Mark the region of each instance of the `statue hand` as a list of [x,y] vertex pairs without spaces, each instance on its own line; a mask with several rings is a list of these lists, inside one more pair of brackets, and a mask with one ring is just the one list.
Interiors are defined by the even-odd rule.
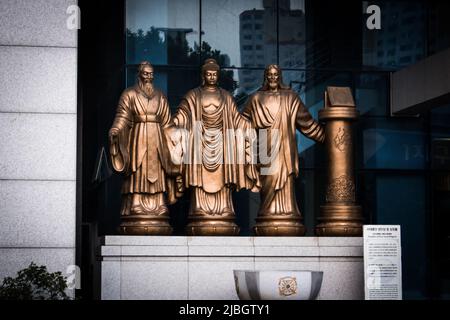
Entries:
[[112,128],[109,132],[109,136],[111,145],[111,149],[110,151],[113,156],[116,156],[118,153],[117,143],[119,131],[120,130],[116,128]]
[[116,138],[117,137],[119,133],[119,129],[117,128],[111,128],[109,132],[109,136],[112,140],[112,138]]
[[173,146],[176,146],[181,144],[182,142],[182,136],[181,132],[178,131],[180,130],[173,130],[170,135],[170,139],[172,143]]

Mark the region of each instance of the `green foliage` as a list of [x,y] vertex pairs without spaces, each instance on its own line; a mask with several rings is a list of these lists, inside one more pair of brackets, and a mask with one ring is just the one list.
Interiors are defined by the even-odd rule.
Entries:
[[29,267],[18,272],[17,277],[16,278],[6,277],[0,287],[0,300],[69,300],[69,298],[64,291],[67,287],[66,281],[61,272],[48,273],[46,266],[38,266],[32,262]]

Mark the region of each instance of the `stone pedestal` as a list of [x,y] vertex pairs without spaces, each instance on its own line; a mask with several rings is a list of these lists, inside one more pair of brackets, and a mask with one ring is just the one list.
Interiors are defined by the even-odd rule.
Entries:
[[363,272],[363,240],[357,237],[212,237],[111,236],[102,238],[100,250],[101,266],[101,298],[106,300],[127,299],[138,299],[161,300],[169,299],[192,300],[234,300],[238,299],[235,289],[233,270],[304,270],[323,271],[323,283],[318,299],[364,299]]

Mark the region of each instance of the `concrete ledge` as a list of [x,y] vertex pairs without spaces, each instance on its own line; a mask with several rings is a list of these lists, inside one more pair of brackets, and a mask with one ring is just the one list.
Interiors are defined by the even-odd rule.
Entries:
[[169,299],[198,300],[205,299],[234,300],[238,299],[235,291],[233,270],[313,270],[324,271],[324,279],[318,299],[363,299],[363,238],[271,237],[161,237],[139,236],[106,236],[101,239],[102,244],[99,251],[101,261],[102,299],[151,299],[160,300]]
[[101,238],[101,244],[107,246],[115,245],[118,246],[125,246],[129,245],[134,246],[162,246],[166,245],[175,246],[187,246],[187,237],[175,237],[159,236],[154,237],[148,236],[106,236]]

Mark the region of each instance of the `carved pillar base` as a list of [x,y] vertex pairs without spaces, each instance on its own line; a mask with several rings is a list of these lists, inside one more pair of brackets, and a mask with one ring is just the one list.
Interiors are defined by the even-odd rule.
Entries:
[[283,218],[271,216],[266,217],[260,217],[256,218],[256,224],[254,230],[256,236],[303,236],[306,230],[302,222],[300,217],[293,217]]
[[137,215],[130,215],[128,216],[122,216],[122,222],[119,228],[119,233],[126,235],[161,235],[159,236],[167,235],[171,235],[173,230],[169,223],[169,216],[159,216]]
[[189,222],[186,228],[187,235],[192,236],[235,236],[239,234],[240,229],[235,223],[233,218],[225,219],[227,218],[220,218],[220,220],[216,218],[211,218],[203,216],[199,217],[194,216],[189,218]]
[[361,213],[361,207],[356,205],[325,205],[321,207],[321,215],[318,219],[319,223],[315,229],[315,234],[319,236],[362,236],[362,229],[363,221]]

